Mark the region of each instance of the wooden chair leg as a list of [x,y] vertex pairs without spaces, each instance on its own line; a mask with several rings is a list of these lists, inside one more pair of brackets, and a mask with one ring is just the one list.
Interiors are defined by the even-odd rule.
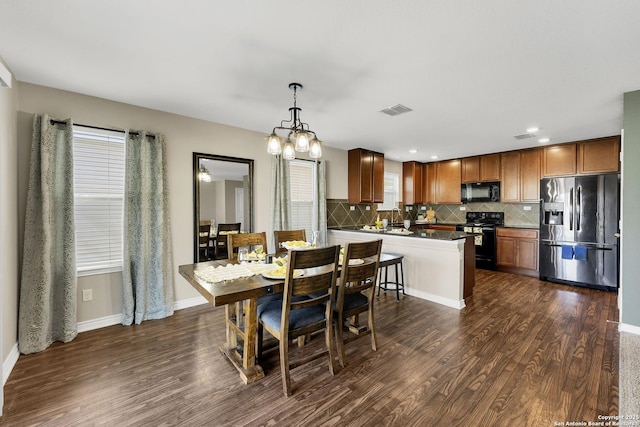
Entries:
[[373,298],[370,299],[370,304],[368,314],[368,324],[370,332],[372,349],[377,352],[377,340],[374,323],[374,315],[373,302]]
[[280,350],[280,355],[281,375],[282,379],[283,389],[285,396],[291,396],[291,384],[289,367],[288,350],[288,341],[285,336],[283,339],[282,337],[279,344]]
[[340,365],[343,367],[345,366],[345,356],[343,336],[344,321],[342,320],[342,316],[340,316],[335,319],[335,330],[337,349],[338,356]]
[[328,351],[328,358],[329,370],[331,375],[335,375],[335,360],[333,336],[333,320],[327,323],[325,330],[325,341]]
[[263,344],[264,330],[262,324],[258,322],[257,327],[257,331],[256,352],[257,358],[258,360],[262,359],[263,353]]

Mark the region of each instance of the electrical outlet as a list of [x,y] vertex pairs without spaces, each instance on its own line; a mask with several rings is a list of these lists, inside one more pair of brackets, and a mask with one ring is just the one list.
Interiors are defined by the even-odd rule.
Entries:
[[365,209],[366,211],[370,211],[371,209],[371,207],[370,206],[366,206]]
[[466,206],[460,206],[460,211],[466,211]]
[[526,211],[531,211],[531,206],[526,205],[522,208]]
[[93,300],[92,299],[92,289],[84,289],[82,292],[82,301],[84,302]]
[[355,211],[355,206],[351,205],[350,207],[350,211]]

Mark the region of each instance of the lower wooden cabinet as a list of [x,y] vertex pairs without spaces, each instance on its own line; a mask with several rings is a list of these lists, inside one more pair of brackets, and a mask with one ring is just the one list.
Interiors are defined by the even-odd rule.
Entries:
[[506,228],[498,228],[496,241],[497,243],[497,266],[499,271],[504,271],[536,277],[539,277],[538,248],[538,230],[528,229]]

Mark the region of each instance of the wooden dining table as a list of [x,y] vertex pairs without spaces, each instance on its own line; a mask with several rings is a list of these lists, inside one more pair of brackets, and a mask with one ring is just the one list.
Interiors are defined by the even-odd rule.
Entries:
[[[231,362],[239,372],[242,379],[245,384],[251,383],[264,377],[263,369],[256,360],[257,322],[257,300],[261,296],[282,292],[284,287],[284,279],[267,279],[261,275],[257,275],[214,283],[209,283],[196,276],[196,271],[206,269],[211,266],[216,267],[223,266],[235,262],[228,260],[217,260],[179,266],[179,273],[202,295],[215,307],[225,306],[225,314],[226,342],[220,345],[220,350]],[[237,345],[241,340],[242,346]]]

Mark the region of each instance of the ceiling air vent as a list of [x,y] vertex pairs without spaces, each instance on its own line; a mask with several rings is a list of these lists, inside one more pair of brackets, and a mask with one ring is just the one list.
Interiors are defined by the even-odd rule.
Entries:
[[535,137],[537,135],[530,133],[524,133],[522,134],[516,135],[513,137],[517,140],[519,140],[531,138]]
[[399,104],[392,106],[379,111],[381,112],[391,116],[394,116],[412,111],[414,111],[413,110],[403,105]]

